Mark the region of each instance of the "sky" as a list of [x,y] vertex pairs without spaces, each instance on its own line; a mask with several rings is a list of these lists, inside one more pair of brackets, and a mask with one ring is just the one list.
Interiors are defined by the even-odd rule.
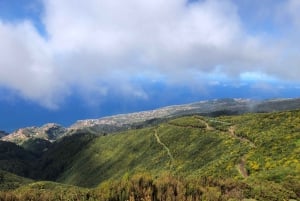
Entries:
[[24,126],[39,126],[48,122],[55,122],[67,126],[79,119],[97,118],[109,115],[153,109],[168,105],[188,103],[203,100],[219,98],[245,98],[260,99],[300,97],[300,0],[139,0],[0,0],[0,130],[11,131]]

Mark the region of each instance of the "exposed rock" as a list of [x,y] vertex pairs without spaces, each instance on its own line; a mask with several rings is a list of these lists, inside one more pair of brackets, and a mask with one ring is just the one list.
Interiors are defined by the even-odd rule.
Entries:
[[57,124],[53,123],[48,123],[50,124],[46,124],[41,127],[28,127],[19,129],[12,133],[6,136],[2,137],[2,140],[7,141],[13,142],[17,144],[21,144],[25,141],[29,139],[36,138],[43,139],[51,141],[53,141],[60,137],[66,133],[67,129]]

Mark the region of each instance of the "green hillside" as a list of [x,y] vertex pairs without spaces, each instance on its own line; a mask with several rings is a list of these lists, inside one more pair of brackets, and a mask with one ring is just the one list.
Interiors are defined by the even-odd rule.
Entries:
[[206,118],[198,116],[183,117],[159,125],[159,126],[124,132],[113,135],[101,136],[92,141],[89,146],[79,153],[71,168],[64,172],[59,181],[71,184],[92,187],[109,178],[119,178],[125,174],[133,174],[137,172],[147,172],[153,175],[159,175],[163,172],[170,172],[174,175],[189,177],[204,176],[216,176],[229,177],[238,179],[258,177],[272,181],[283,180],[289,177],[298,177],[300,172],[300,149],[299,145],[300,135],[300,111],[266,114],[248,114],[240,116],[233,116],[214,118]]
[[5,171],[0,170],[0,190],[8,190],[15,189],[22,186],[33,182],[34,181],[23,177],[21,177],[16,175]]
[[38,157],[42,155],[45,151],[47,151],[50,146],[51,146],[51,142],[50,142],[47,140],[42,139],[38,138],[33,138],[24,142],[19,146],[23,147],[26,150],[30,152],[34,155]]
[[36,160],[36,158],[31,152],[27,151],[23,148],[13,143],[9,142],[0,141],[0,170],[8,171],[9,172],[25,177],[31,177],[32,175],[32,171],[34,168],[33,160],[34,161]]
[[[42,179],[53,180],[57,182],[86,188],[74,187],[79,200],[150,200],[241,200],[245,198],[257,200],[300,200],[300,110],[283,112],[252,114],[246,114],[238,116],[203,117],[195,115],[178,118],[153,126],[140,129],[134,129],[124,132],[106,135],[96,136],[89,134],[78,134],[64,138],[50,146],[48,150],[36,161],[36,166],[33,170]],[[44,185],[43,189],[50,193],[58,190],[53,187],[60,184],[50,183],[52,185]],[[22,195],[16,190],[10,193]]]
[[72,167],[74,162],[78,159],[78,154],[84,150],[88,148],[88,146],[92,140],[96,138],[96,135],[78,133],[71,136],[68,136],[57,141],[49,147],[49,148],[38,161],[36,166],[36,171],[38,174],[40,179],[46,180],[50,180],[55,181],[59,176]]

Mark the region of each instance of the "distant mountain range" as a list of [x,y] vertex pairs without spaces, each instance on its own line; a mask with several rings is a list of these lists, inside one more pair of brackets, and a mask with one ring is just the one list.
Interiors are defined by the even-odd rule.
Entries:
[[133,113],[117,115],[96,119],[79,120],[68,128],[64,128],[63,126],[53,123],[47,124],[41,127],[33,127],[21,128],[8,135],[5,131],[0,131],[0,140],[13,142],[19,144],[21,144],[30,139],[38,138],[39,139],[43,139],[51,142],[63,137],[61,136],[71,135],[75,133],[86,132],[102,135],[115,132],[128,130],[134,128],[139,128],[160,123],[170,119],[182,116],[198,114],[204,116],[213,116],[230,115],[257,112],[269,112],[291,110],[300,108],[300,98],[294,99],[275,99],[259,101],[260,100],[242,99],[219,99],[197,102],[189,104],[169,106],[153,110]]

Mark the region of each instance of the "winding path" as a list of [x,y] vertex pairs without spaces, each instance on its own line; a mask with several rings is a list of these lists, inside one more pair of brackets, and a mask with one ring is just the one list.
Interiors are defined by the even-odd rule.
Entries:
[[196,119],[198,119],[200,123],[205,124],[206,128],[206,130],[214,130],[214,128],[210,126],[207,122],[199,118]]
[[[221,121],[208,119],[208,121],[216,122],[228,125],[229,126],[226,132],[224,133],[229,133],[229,135],[233,138],[237,139],[241,142],[245,142],[249,144],[251,146],[250,147],[254,148],[256,147],[254,143],[248,139],[247,138],[236,135],[235,129],[236,130],[235,126],[233,125],[230,126],[230,123]],[[247,178],[249,175],[249,174],[246,168],[246,163],[245,155],[243,155],[240,159],[240,161],[237,165],[236,163],[236,167],[238,171],[243,178]],[[154,136],[155,136],[158,143],[162,145],[167,152],[169,157],[170,157],[171,162],[170,163],[170,169],[172,166],[172,162],[173,164],[174,159],[168,147],[162,142],[161,141],[157,133],[157,129],[155,129],[155,131]],[[203,123],[206,127],[204,128],[208,131],[211,131],[216,129],[218,129],[211,126],[210,126],[208,122],[200,118],[197,118],[202,125]],[[191,128],[198,128],[196,127],[188,126],[184,126],[176,125],[171,124],[171,125],[180,127]]]
[[166,150],[168,155],[170,159],[170,167],[172,167],[172,162],[173,164],[174,159],[171,153],[169,148],[162,142],[161,141],[157,133],[157,129],[155,129],[154,135],[156,139],[157,142],[164,147],[165,151]]
[[235,134],[235,128],[234,126],[230,126],[228,129],[228,132],[231,134],[229,135],[243,142],[245,142],[249,143],[251,147],[256,147],[254,143],[248,139],[243,137],[240,137]]
[[[249,176],[248,172],[246,168],[246,162],[245,155],[241,157],[240,161],[236,166],[237,169],[240,174],[243,178],[247,178]],[[256,147],[254,143],[248,139],[243,137],[237,136],[235,132],[235,126],[231,126],[228,128],[228,132],[230,136],[237,139],[242,142],[247,142],[250,146],[254,148]],[[214,128],[209,126],[206,122],[202,120],[206,125],[208,130],[214,129]],[[217,122],[230,125],[229,123],[215,120],[209,120],[212,121]]]

